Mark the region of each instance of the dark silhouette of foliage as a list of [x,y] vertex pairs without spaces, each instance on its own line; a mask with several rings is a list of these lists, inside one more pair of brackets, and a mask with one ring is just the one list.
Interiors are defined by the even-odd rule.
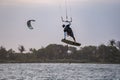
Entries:
[[115,45],[114,41],[111,41],[111,45],[105,46],[107,45],[102,44],[98,46],[90,46],[92,45],[88,46],[82,47],[78,50],[77,51],[76,47],[65,46],[56,44],[51,44],[44,48],[44,47],[41,48],[37,50],[35,48],[31,48],[30,47],[29,52],[25,53],[23,53],[25,50],[24,46],[19,46],[18,48],[20,52],[19,54],[12,49],[6,50],[7,49],[2,46],[0,48],[0,62],[85,62],[90,63],[88,62],[101,63],[120,63],[120,49],[119,51],[120,47],[120,43],[116,43],[119,44],[119,45]]
[[120,41],[117,41],[116,45],[120,51]]
[[18,48],[18,51],[19,49],[20,53],[24,53],[22,52],[25,51],[25,49],[23,45],[20,45]]
[[110,40],[109,44],[110,46],[114,46],[115,44],[115,40],[113,39],[111,40]]
[[6,59],[7,55],[7,51],[2,45],[0,48],[0,59]]

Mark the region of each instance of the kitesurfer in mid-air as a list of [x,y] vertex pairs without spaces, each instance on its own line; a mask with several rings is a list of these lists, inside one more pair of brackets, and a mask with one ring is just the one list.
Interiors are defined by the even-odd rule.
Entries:
[[62,26],[64,29],[64,38],[65,40],[67,35],[72,37],[74,41],[75,42],[76,42],[73,32],[70,26],[71,26],[72,19],[72,17],[70,21],[66,20],[65,22],[61,16],[62,22],[68,23],[65,25],[64,23]]

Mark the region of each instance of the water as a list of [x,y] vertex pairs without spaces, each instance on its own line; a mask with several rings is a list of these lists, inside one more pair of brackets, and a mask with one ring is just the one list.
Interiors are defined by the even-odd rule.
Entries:
[[28,64],[24,63],[25,64],[21,63],[22,64],[0,64],[0,80],[120,80],[120,64],[75,64],[71,63],[73,64],[65,63],[26,63]]

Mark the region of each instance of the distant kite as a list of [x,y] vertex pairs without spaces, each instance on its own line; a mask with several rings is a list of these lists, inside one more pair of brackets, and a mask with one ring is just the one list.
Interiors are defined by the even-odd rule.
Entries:
[[27,23],[27,25],[29,29],[33,29],[33,28],[31,24],[31,22],[35,22],[35,20],[28,20]]

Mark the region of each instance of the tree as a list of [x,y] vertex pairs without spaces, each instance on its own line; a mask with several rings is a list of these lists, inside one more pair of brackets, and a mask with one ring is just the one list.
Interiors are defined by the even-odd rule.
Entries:
[[68,47],[66,46],[53,44],[48,45],[45,49],[45,53],[47,54],[47,58],[50,59],[62,59],[66,58],[67,54]]
[[36,53],[38,51],[34,48],[30,48],[29,51],[32,53]]
[[16,52],[12,49],[10,49],[9,48],[8,53],[12,54]]
[[109,45],[112,46],[114,46],[116,44],[114,39],[113,39],[109,41]]
[[116,45],[119,49],[120,51],[120,41],[118,41],[117,40]]
[[96,61],[94,60],[96,56],[96,47],[94,46],[86,46],[82,48],[81,51],[83,55],[82,57],[84,57],[84,59],[87,59],[91,61]]
[[107,51],[109,51],[106,45],[102,44],[99,46],[98,45],[97,54],[97,59],[101,62],[105,62],[106,60],[106,56],[107,56],[109,52]]
[[18,49],[22,54],[24,50],[25,52],[25,49],[23,45],[20,45],[18,48]]
[[7,51],[2,45],[0,48],[0,59],[5,59],[7,55]]

